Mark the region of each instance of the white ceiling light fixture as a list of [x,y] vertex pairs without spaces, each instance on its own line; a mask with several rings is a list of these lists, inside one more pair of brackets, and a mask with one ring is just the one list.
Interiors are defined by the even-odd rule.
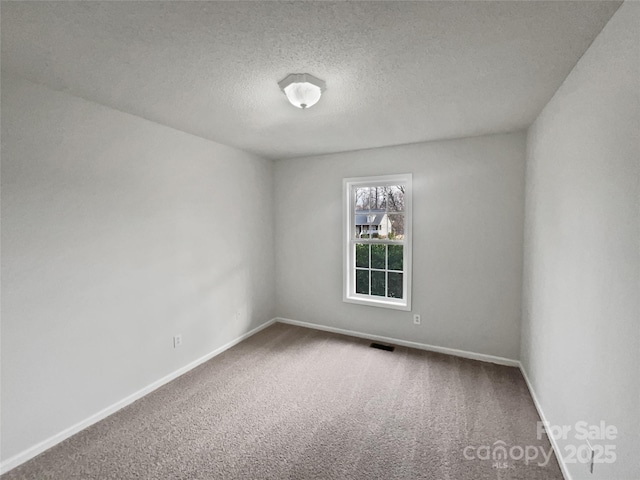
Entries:
[[324,81],[306,73],[300,74],[290,74],[278,83],[281,89],[287,97],[290,103],[296,107],[303,109],[309,108],[318,102],[322,93],[326,89],[326,85]]

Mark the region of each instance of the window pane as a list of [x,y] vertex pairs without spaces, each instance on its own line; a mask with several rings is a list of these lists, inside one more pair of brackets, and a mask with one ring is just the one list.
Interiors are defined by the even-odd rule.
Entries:
[[355,217],[354,233],[355,238],[368,238],[369,232],[368,215],[364,213],[356,213],[354,217]]
[[396,270],[403,271],[403,245],[388,245],[388,270]]
[[382,213],[380,218],[379,221],[380,222],[379,229],[379,238],[384,239],[385,239],[389,238],[389,234],[391,230],[391,225],[389,219],[388,214],[384,213]]
[[380,238],[381,229],[385,214],[384,212],[371,211],[367,216],[367,221],[369,225],[369,230],[368,232],[370,236],[369,238]]
[[404,184],[399,186],[393,186],[387,187],[387,210],[390,212],[400,212],[404,211],[405,207],[405,197],[404,192],[405,188]]
[[386,193],[387,187],[381,186],[376,187],[371,187],[371,210],[379,210],[384,211],[386,207]]
[[360,267],[367,268],[369,267],[369,244],[355,244],[356,254],[355,256],[356,260],[356,267]]
[[355,193],[356,211],[369,210],[370,206],[370,191],[369,187],[364,187],[360,188],[356,188]]
[[388,282],[389,286],[388,291],[388,297],[393,298],[403,298],[403,273],[398,273],[388,272]]
[[371,295],[380,296],[386,296],[386,272],[382,271],[371,271]]
[[356,293],[362,294],[369,295],[369,270],[356,270]]
[[371,245],[371,267],[378,269],[386,269],[386,245],[380,244]]
[[390,231],[389,236],[390,239],[400,240],[404,240],[404,221],[405,219],[403,214],[389,214]]

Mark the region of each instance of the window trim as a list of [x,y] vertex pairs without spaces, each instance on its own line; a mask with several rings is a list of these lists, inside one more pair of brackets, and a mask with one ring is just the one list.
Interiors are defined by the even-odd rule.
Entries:
[[[412,243],[413,239],[412,220],[412,173],[402,174],[346,178],[343,179],[343,302],[406,311],[411,311],[412,273]],[[405,198],[404,224],[405,238],[402,243],[403,247],[403,299],[393,299],[355,293],[355,250],[354,245],[358,242],[354,235],[355,223],[355,187],[362,186],[391,186],[400,184],[406,185]],[[378,243],[387,244],[393,244],[389,241],[369,239],[366,243],[374,244]]]

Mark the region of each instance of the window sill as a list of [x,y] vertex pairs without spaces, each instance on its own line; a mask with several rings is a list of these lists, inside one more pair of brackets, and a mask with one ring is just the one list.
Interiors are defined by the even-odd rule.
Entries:
[[343,302],[381,308],[386,308],[404,311],[411,311],[411,306],[404,300],[398,300],[396,301],[385,298],[380,300],[374,299],[368,296],[352,295],[348,295],[343,298]]

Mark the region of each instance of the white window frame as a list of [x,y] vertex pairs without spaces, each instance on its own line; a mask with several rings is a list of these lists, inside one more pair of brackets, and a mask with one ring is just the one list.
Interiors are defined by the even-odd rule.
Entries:
[[[343,179],[343,298],[343,302],[407,311],[411,311],[412,259],[412,174],[405,174],[348,178]],[[405,185],[404,237],[403,241],[371,238],[367,239],[356,238],[355,231],[355,193],[357,187],[393,186],[396,185]],[[398,299],[356,293],[355,274],[355,243],[384,244],[403,244],[403,299]]]

